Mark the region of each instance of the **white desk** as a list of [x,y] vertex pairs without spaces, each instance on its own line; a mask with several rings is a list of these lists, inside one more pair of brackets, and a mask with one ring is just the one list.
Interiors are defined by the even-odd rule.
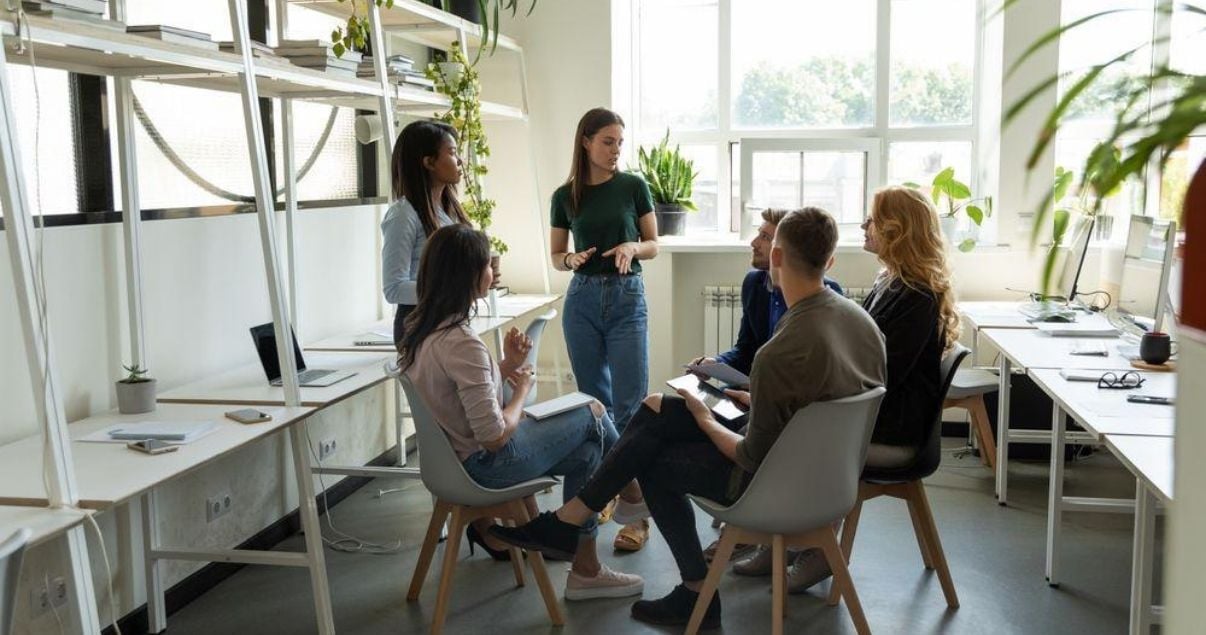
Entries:
[[[341,334],[323,339],[305,346],[305,351],[356,353],[385,353],[396,354],[396,349],[393,343],[363,346],[353,343],[365,334],[392,334],[393,324],[392,319],[375,322],[355,331]],[[479,337],[508,325],[514,321],[515,317],[489,317],[480,315],[471,319],[471,326]],[[392,335],[382,337],[389,339]]]
[[[242,367],[161,393],[158,398],[159,403],[196,403],[262,405],[281,405],[285,404],[283,387],[269,385],[261,365],[255,364]],[[354,371],[356,375],[327,387],[301,387],[300,392],[303,406],[324,407],[347,398],[386,380],[382,365],[395,356],[379,353],[373,355],[337,353],[319,353],[306,356],[307,368]]]
[[[1007,504],[1008,471],[1008,447],[1011,442],[1052,443],[1051,433],[1041,431],[1011,431],[1009,424],[1009,407],[1012,373],[1015,367],[1024,372],[1030,369],[1054,368],[1134,370],[1129,361],[1118,354],[1115,348],[1121,338],[1079,338],[1053,337],[1036,330],[1008,329],[984,329],[981,335],[1000,350],[997,435],[996,492],[1000,505]],[[1075,343],[1102,343],[1108,351],[1107,357],[1071,355],[1070,350]]]
[[497,298],[496,305],[497,311],[491,313],[488,298],[484,298],[478,301],[478,312],[480,316],[493,316],[507,318],[519,317],[533,311],[547,308],[560,299],[561,295],[551,294],[507,294]]
[[88,513],[77,509],[53,509],[45,507],[11,506],[0,506],[0,541],[5,540],[19,529],[28,529],[31,533],[29,544],[36,545],[72,529],[84,521]]
[[1160,623],[1163,613],[1162,608],[1152,606],[1151,593],[1153,574],[1155,519],[1158,500],[1166,505],[1173,500],[1174,466],[1174,439],[1166,437],[1148,437],[1128,435],[1105,435],[1105,445],[1136,477],[1135,521],[1129,634],[1134,635],[1149,635],[1152,623]]

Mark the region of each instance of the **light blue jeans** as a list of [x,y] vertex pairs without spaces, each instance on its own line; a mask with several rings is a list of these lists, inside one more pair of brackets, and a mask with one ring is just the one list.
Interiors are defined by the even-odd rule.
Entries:
[[[538,421],[528,418],[520,421],[515,432],[504,446],[495,452],[481,450],[463,460],[464,469],[474,481],[487,488],[502,489],[528,480],[551,475],[564,477],[563,490],[563,502],[567,502],[577,494],[601,462],[602,458],[618,439],[618,434],[608,413],[596,418],[588,405]],[[583,534],[593,536],[597,530],[597,522],[593,518],[582,528]]]
[[640,275],[590,275],[576,274],[570,284],[564,305],[563,326],[569,356],[579,391],[590,395],[602,402],[611,415],[617,429],[622,432],[645,398],[648,390],[648,316],[643,281]]

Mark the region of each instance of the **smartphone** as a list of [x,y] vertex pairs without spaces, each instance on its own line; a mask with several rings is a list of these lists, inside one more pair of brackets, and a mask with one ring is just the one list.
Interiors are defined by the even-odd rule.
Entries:
[[179,449],[178,445],[170,444],[160,440],[150,439],[127,443],[127,448],[152,455],[166,453],[175,451]]
[[1145,404],[1164,405],[1174,405],[1175,402],[1173,398],[1149,395],[1130,395],[1126,398],[1128,402]]
[[730,399],[721,392],[716,390],[693,374],[689,374],[666,381],[669,386],[676,389],[682,388],[692,393],[709,407],[714,414],[725,421],[732,421],[744,415],[746,411],[743,405],[737,403]]
[[230,411],[225,413],[226,417],[243,424],[252,424],[271,420],[271,415],[253,408],[245,408],[238,410]]

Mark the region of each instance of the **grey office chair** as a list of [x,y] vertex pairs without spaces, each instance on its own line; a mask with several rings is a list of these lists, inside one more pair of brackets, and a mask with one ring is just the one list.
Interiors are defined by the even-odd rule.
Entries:
[[[559,313],[553,309],[548,312],[537,317],[530,323],[525,332],[528,337],[532,340],[533,344],[524,363],[531,365],[534,370],[538,366],[537,362],[541,338],[546,327]],[[535,384],[526,397],[524,406],[536,403],[537,393],[537,388]],[[503,389],[504,403],[509,403],[513,393],[510,385],[504,382]]]
[[[914,459],[908,464],[890,468],[867,466],[862,473],[857,502],[848,514],[843,526],[841,547],[849,563],[863,502],[883,495],[906,500],[913,523],[915,535],[925,568],[935,570],[948,605],[952,610],[960,606],[922,480],[938,470],[941,459],[941,424],[942,406],[958,366],[969,353],[968,349],[956,343],[941,362],[941,396],[932,407],[932,423],[917,448]],[[830,590],[830,601],[836,600],[835,590]]]
[[[854,506],[866,452],[885,388],[879,387],[859,395],[834,401],[813,403],[796,413],[766,456],[741,498],[729,507],[698,496],[690,496],[705,512],[725,522],[725,527],[686,632],[690,635],[697,633],[736,543],[771,545],[773,555],[773,634],[782,634],[786,585],[785,549],[789,546],[821,548],[835,575],[835,588],[840,589],[858,633],[864,635],[870,632],[853,583],[838,544],[834,527]],[[837,603],[836,597],[831,597],[830,606]]]
[[0,544],[0,581],[3,585],[0,595],[0,633],[7,634],[11,632],[14,611],[19,577],[24,551],[30,538],[31,532],[27,529],[19,529],[11,536]]
[[[983,395],[998,391],[999,385],[998,375],[990,371],[979,369],[962,369],[957,371],[947,393],[943,408],[962,408],[969,413],[973,431],[978,439],[982,462],[991,469],[995,469],[996,455],[996,446]],[[962,345],[957,345],[961,349],[966,350]]]
[[[434,508],[407,595],[408,602],[417,600],[446,520],[451,516],[431,633],[442,633],[462,533],[471,522],[480,518],[497,518],[506,522],[525,523],[531,520],[523,499],[557,483],[553,478],[534,479],[503,489],[489,489],[477,484],[465,471],[445,434],[406,375],[401,373],[397,377],[404,390],[413,413],[420,453],[420,475],[425,486],[435,498]],[[564,620],[540,552],[530,552],[528,558],[553,625],[562,625]],[[518,548],[510,550],[517,586],[524,586],[523,560]]]

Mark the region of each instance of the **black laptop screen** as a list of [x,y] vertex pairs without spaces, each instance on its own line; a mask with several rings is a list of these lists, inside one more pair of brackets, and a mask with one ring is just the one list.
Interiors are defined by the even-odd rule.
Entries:
[[[250,328],[253,340],[264,370],[270,382],[282,378],[279,364],[273,323],[268,323]],[[290,333],[293,344],[295,358],[299,372],[304,371],[306,367],[295,336],[290,328]]]

